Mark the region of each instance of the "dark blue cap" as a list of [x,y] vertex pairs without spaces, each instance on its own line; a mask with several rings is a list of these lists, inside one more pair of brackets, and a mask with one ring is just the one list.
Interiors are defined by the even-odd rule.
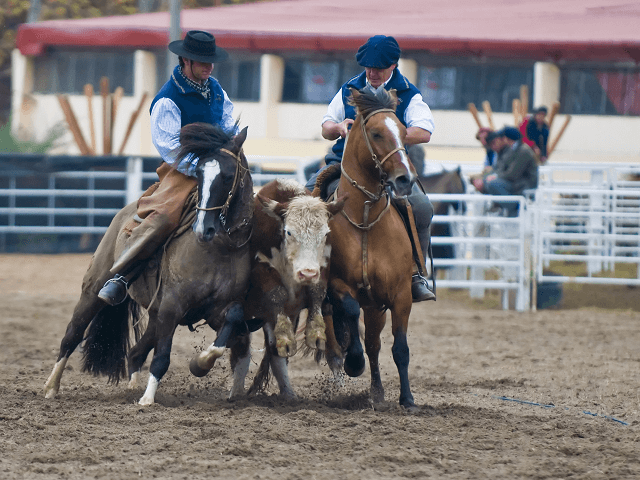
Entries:
[[502,135],[509,139],[516,141],[521,139],[521,134],[519,130],[517,128],[509,126],[505,126],[502,131]]
[[397,63],[400,57],[401,50],[396,40],[392,36],[377,35],[368,39],[366,43],[359,48],[356,54],[356,59],[359,65],[364,67],[384,69],[388,68],[392,65]]

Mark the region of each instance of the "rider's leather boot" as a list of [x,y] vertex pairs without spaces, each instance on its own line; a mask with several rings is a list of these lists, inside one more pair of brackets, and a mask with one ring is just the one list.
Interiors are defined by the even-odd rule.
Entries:
[[118,274],[116,274],[113,278],[108,280],[104,285],[98,294],[99,298],[109,305],[114,306],[123,302],[127,297],[127,293],[128,283],[124,277]]
[[436,296],[429,288],[428,283],[426,278],[419,273],[414,273],[412,276],[412,286],[411,284],[412,298],[414,303],[419,302],[432,300],[436,301]]

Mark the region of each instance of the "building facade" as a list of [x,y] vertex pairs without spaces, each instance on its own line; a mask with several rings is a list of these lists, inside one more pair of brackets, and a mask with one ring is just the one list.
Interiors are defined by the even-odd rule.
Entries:
[[[214,73],[233,101],[241,124],[250,127],[245,149],[250,155],[322,157],[332,143],[321,138],[319,125],[329,102],[344,81],[362,70],[354,60],[355,50],[374,31],[395,35],[404,51],[398,67],[419,89],[434,113],[436,129],[427,148],[427,159],[471,163],[483,161],[475,134],[478,127],[466,107],[472,102],[482,112],[482,101],[490,102],[495,128],[513,124],[512,101],[521,97],[521,85],[527,85],[529,109],[559,101],[562,106],[552,125],[552,141],[569,114],[572,118],[555,150],[554,160],[631,162],[640,160],[640,33],[617,40],[613,31],[603,38],[588,32],[588,23],[568,38],[541,38],[538,31],[516,33],[496,29],[496,38],[487,40],[484,30],[473,31],[467,26],[490,21],[466,12],[472,2],[456,0],[450,8],[458,8],[457,30],[446,37],[420,32],[437,23],[437,14],[416,14],[410,9],[423,3],[411,0],[398,19],[409,26],[382,29],[384,25],[373,24],[347,36],[334,33],[340,31],[338,2],[302,0],[295,2],[275,2],[188,11],[182,13],[182,30],[199,29],[211,31],[230,54],[230,60],[215,66]],[[149,132],[148,104],[167,77],[168,13],[157,13],[99,19],[47,22],[22,26],[18,35],[18,47],[13,53],[13,127],[19,137],[39,139],[65,119],[56,95],[67,94],[84,138],[96,145],[95,153],[102,153],[102,101],[99,79],[109,77],[110,91],[122,86],[123,96],[119,102],[111,135],[114,154],[120,150],[131,118],[146,92],[147,98],[122,153],[134,155],[155,155]],[[70,133],[62,139],[57,149],[64,153],[80,153]],[[590,6],[565,0],[566,10],[579,9],[588,20]],[[376,2],[361,2],[372,22],[378,21]],[[313,22],[313,9],[335,10],[335,14]],[[293,23],[302,10],[307,13],[309,25]],[[490,0],[483,8],[500,12],[501,2]],[[640,19],[640,8],[615,14]],[[83,90],[90,83],[95,93],[90,103]],[[611,15],[614,2],[596,2]],[[549,13],[562,26],[564,10]],[[275,16],[270,30],[260,24],[270,23],[267,14]],[[228,26],[238,24],[244,18],[245,30]],[[602,19],[596,18],[595,22],[611,29]],[[506,26],[510,17],[498,17]],[[93,130],[88,105],[93,109]],[[481,112],[481,120],[488,126],[487,117]],[[515,18],[524,12],[512,11]]]

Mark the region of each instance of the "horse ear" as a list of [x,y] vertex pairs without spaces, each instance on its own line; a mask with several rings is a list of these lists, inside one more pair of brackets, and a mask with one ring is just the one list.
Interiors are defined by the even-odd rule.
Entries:
[[352,106],[356,107],[356,102],[355,100],[360,97],[361,93],[355,88],[353,87],[349,87],[350,93],[351,91],[351,96],[347,99],[347,103]]
[[247,137],[248,126],[245,126],[237,135],[233,137],[233,141],[234,145],[238,150],[241,148]]

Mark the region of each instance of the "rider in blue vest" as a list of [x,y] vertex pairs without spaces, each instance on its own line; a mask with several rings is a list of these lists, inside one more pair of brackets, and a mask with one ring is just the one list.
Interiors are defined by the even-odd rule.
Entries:
[[[397,117],[407,128],[405,143],[411,145],[429,142],[434,128],[433,117],[419,90],[402,75],[397,67],[401,51],[395,39],[389,36],[375,35],[359,48],[356,57],[358,64],[364,67],[365,71],[346,82],[330,103],[328,110],[322,121],[322,136],[329,140],[337,140],[331,151],[325,158],[326,168],[332,164],[341,162],[344,149],[345,138],[356,117],[355,108],[347,103],[350,93],[350,87],[360,90],[364,88],[374,93],[381,88],[388,90],[395,89],[399,100],[396,110]],[[430,226],[434,208],[425,193],[415,184],[408,200],[412,207],[419,239],[414,239],[414,243],[419,243],[424,258],[430,258]],[[426,270],[424,265],[419,265],[418,272],[412,276],[412,293],[414,302],[418,301],[435,300],[436,296],[429,287],[427,280],[423,274]],[[306,188],[313,190],[319,171],[309,179]],[[398,207],[399,212],[406,217],[407,211]]]
[[150,187],[138,201],[137,218],[123,228],[128,237],[124,250],[111,269],[112,278],[101,289],[98,296],[109,305],[119,304],[126,299],[128,283],[134,279],[150,256],[162,245],[179,225],[183,207],[196,184],[195,171],[198,158],[191,155],[177,161],[173,152],[180,147],[179,134],[181,127],[196,122],[204,122],[220,126],[226,133],[234,133],[237,129],[233,116],[233,105],[217,80],[211,76],[214,62],[219,62],[228,58],[228,53],[216,45],[214,36],[205,31],[189,31],[184,40],[172,41],[167,48],[179,57],[179,65],[175,67],[171,76],[153,100],[150,107],[152,140],[163,161],[157,170],[159,182]]

